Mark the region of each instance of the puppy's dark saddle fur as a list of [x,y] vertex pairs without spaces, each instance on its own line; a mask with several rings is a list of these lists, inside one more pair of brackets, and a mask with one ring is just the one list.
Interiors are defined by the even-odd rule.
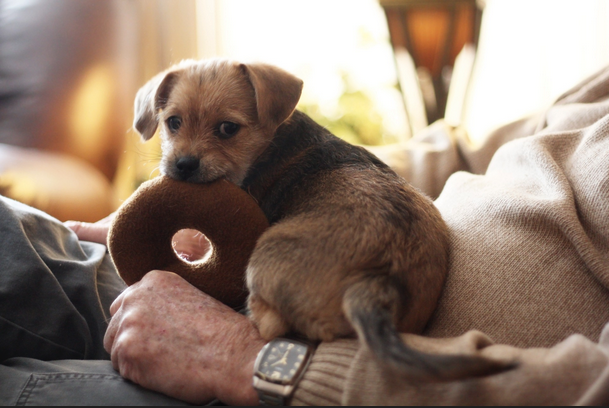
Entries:
[[[289,209],[285,207],[297,200],[296,195],[302,195],[308,184],[315,185],[324,173],[345,168],[356,170],[373,169],[393,177],[395,172],[366,149],[349,144],[338,138],[319,125],[304,113],[295,111],[289,121],[280,126],[276,133],[272,143],[250,170],[241,187],[256,198],[270,223],[278,222]],[[305,201],[309,198],[305,196],[301,198]]]

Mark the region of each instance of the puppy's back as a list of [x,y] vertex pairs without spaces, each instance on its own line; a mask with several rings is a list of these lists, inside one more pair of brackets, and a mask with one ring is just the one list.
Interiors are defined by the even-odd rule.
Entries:
[[405,346],[400,339],[398,331],[420,332],[435,309],[448,269],[448,231],[440,215],[430,200],[412,187],[369,152],[340,140],[297,111],[289,122],[280,127],[271,147],[254,167],[243,185],[258,201],[273,225],[260,239],[250,261],[247,276],[251,292],[249,303],[252,314],[264,337],[271,338],[292,330],[313,339],[326,340],[357,334],[381,361],[413,377],[441,380],[494,373],[509,368],[506,364],[460,356],[431,356],[419,353]]

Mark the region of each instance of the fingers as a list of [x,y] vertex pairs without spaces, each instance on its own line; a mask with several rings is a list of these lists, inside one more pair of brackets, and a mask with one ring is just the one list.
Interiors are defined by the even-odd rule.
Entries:
[[113,347],[117,335],[120,329],[121,323],[123,321],[124,307],[125,299],[132,295],[134,290],[136,290],[141,282],[137,282],[126,289],[117,297],[111,305],[109,310],[112,317],[106,330],[103,342],[104,349],[111,355],[112,362],[115,369],[118,369],[115,355]]
[[118,296],[115,300],[110,307],[110,313],[112,317],[109,323],[108,327],[104,336],[103,343],[104,348],[111,356],[112,363],[114,368],[117,369],[116,360],[115,356],[113,352],[113,347],[117,333],[118,333],[122,319],[122,307],[125,295],[126,292],[130,290],[130,288],[128,288]]
[[66,221],[64,225],[73,230],[79,238],[81,240],[99,243],[107,245],[108,231],[116,213],[113,213],[103,219],[94,223],[90,223],[75,221]]
[[114,369],[118,370],[118,363],[116,358],[116,354],[113,349],[114,342],[120,325],[120,320],[116,314],[115,318],[111,319],[111,320],[105,334],[103,344],[106,351],[110,354],[112,363]]
[[81,241],[87,241],[94,242],[106,245],[109,228],[108,226],[74,221],[67,221],[63,224],[73,230]]
[[109,310],[112,317],[113,317],[122,305],[126,293],[127,293],[132,290],[132,286],[124,290],[114,301],[111,305]]
[[110,321],[104,337],[103,345],[105,350],[110,353],[114,368],[118,369],[114,347],[115,340],[121,328],[121,323],[123,322],[125,315],[126,303],[133,304],[133,301],[127,303],[125,299],[132,299],[137,298],[137,294],[141,286],[145,285],[150,280],[154,281],[156,276],[166,274],[175,275],[171,273],[162,271],[151,271],[142,278],[142,280],[130,286],[121,293],[114,301],[111,305],[109,310],[112,317]]

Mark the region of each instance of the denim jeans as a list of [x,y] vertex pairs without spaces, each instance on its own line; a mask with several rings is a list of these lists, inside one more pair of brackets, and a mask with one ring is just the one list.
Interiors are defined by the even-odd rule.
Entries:
[[109,319],[109,306],[126,286],[116,271],[104,245],[79,241],[74,233],[57,220],[40,211],[0,196],[0,405],[188,405],[182,402],[145,389],[124,379],[113,369],[103,345],[103,338]]

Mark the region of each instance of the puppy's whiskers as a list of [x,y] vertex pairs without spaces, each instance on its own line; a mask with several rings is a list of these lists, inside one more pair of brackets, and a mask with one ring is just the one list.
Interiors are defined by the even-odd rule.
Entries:
[[154,177],[153,174],[156,171],[158,171],[158,174],[162,174],[162,172],[160,166],[157,166],[151,170],[149,174],[149,179],[152,179]]

